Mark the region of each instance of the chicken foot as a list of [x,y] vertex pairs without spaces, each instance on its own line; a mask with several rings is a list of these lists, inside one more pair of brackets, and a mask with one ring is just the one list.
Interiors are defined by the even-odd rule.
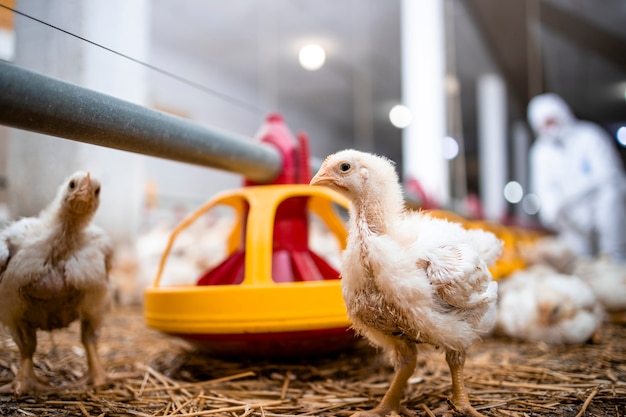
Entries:
[[119,380],[123,380],[137,376],[136,372],[128,372],[110,375],[105,371],[101,363],[97,350],[97,342],[100,319],[86,318],[81,319],[81,340],[86,352],[88,369],[87,380],[87,384],[97,387],[109,384]]
[[446,352],[446,360],[450,369],[452,380],[452,403],[456,410],[457,411],[465,415],[469,415],[475,417],[486,417],[474,409],[471,405],[464,385],[463,372],[465,361],[465,352],[456,351],[447,349]]
[[417,361],[417,350],[414,343],[408,343],[404,348],[398,349],[399,362],[396,366],[396,372],[389,388],[378,406],[371,410],[354,413],[351,417],[383,417],[391,414],[394,415],[401,414],[411,416],[416,414],[400,404],[408,380],[414,372]]
[[36,329],[25,323],[21,323],[20,327],[11,330],[13,338],[18,347],[20,354],[20,364],[15,379],[10,383],[0,386],[0,393],[13,393],[17,396],[24,394],[49,391],[53,389],[49,386],[44,378],[37,376],[34,370],[33,357],[37,346]]

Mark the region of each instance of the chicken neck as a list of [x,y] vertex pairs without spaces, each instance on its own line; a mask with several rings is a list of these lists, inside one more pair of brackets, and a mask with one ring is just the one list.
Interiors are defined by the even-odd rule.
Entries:
[[388,190],[383,189],[378,192],[367,191],[359,195],[353,199],[353,217],[357,225],[364,226],[370,231],[376,234],[384,234],[389,232],[393,225],[393,222],[398,220],[402,215],[404,209],[404,205],[401,194],[392,189]]
[[68,254],[81,243],[82,236],[81,232],[88,226],[93,214],[83,214],[79,215],[68,210],[61,209],[53,213],[49,218],[50,231],[47,239],[51,249],[51,261],[56,261]]

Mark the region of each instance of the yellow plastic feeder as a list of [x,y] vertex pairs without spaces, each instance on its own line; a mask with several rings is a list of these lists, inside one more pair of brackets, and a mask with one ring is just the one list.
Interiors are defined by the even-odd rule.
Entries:
[[[337,207],[348,209],[348,201],[342,196],[324,187],[313,187],[306,185],[266,185],[247,187],[218,194],[182,222],[174,231],[162,256],[154,284],[145,291],[144,317],[147,325],[162,332],[184,339],[211,353],[219,355],[243,355],[259,357],[289,357],[330,353],[350,348],[355,342],[341,293],[339,272],[308,247],[308,229],[307,220],[311,213],[317,215],[335,237],[341,248],[345,248],[347,232]],[[234,209],[237,220],[227,239],[228,256],[223,262],[200,277],[195,285],[167,287],[160,286],[160,279],[173,243],[179,234],[205,213],[218,205],[225,205]]]

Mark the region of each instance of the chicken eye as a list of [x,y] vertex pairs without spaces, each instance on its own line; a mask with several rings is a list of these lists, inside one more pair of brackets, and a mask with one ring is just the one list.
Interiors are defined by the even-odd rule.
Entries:
[[340,169],[342,172],[346,172],[350,170],[351,166],[349,163],[345,162],[340,165]]
[[100,187],[96,188],[94,194],[95,192],[95,196],[99,196],[100,192]]
[[71,182],[70,180],[69,187],[70,189],[74,189],[76,184],[75,183],[73,179]]

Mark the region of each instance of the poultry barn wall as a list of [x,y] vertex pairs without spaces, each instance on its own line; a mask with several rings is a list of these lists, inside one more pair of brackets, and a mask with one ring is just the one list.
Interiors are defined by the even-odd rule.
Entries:
[[[45,136],[21,130],[10,130],[8,151],[8,186],[11,211],[14,217],[35,215],[53,198],[57,187],[66,176],[77,170],[90,171],[102,181],[104,198],[96,216],[96,222],[103,226],[115,241],[131,239],[138,231],[143,198],[142,187],[144,171],[140,157],[136,155]],[[146,69],[119,57],[111,60],[110,53],[29,19],[19,18],[15,20],[16,40],[15,64],[48,75],[139,104],[145,104],[147,95]],[[148,0],[129,3],[121,1],[110,2],[98,1],[90,2],[70,1],[59,4],[36,0],[17,4],[23,12],[84,37],[140,59],[146,59],[148,52]],[[128,20],[122,21],[116,18],[121,9]],[[112,25],[116,31],[109,31]]]

